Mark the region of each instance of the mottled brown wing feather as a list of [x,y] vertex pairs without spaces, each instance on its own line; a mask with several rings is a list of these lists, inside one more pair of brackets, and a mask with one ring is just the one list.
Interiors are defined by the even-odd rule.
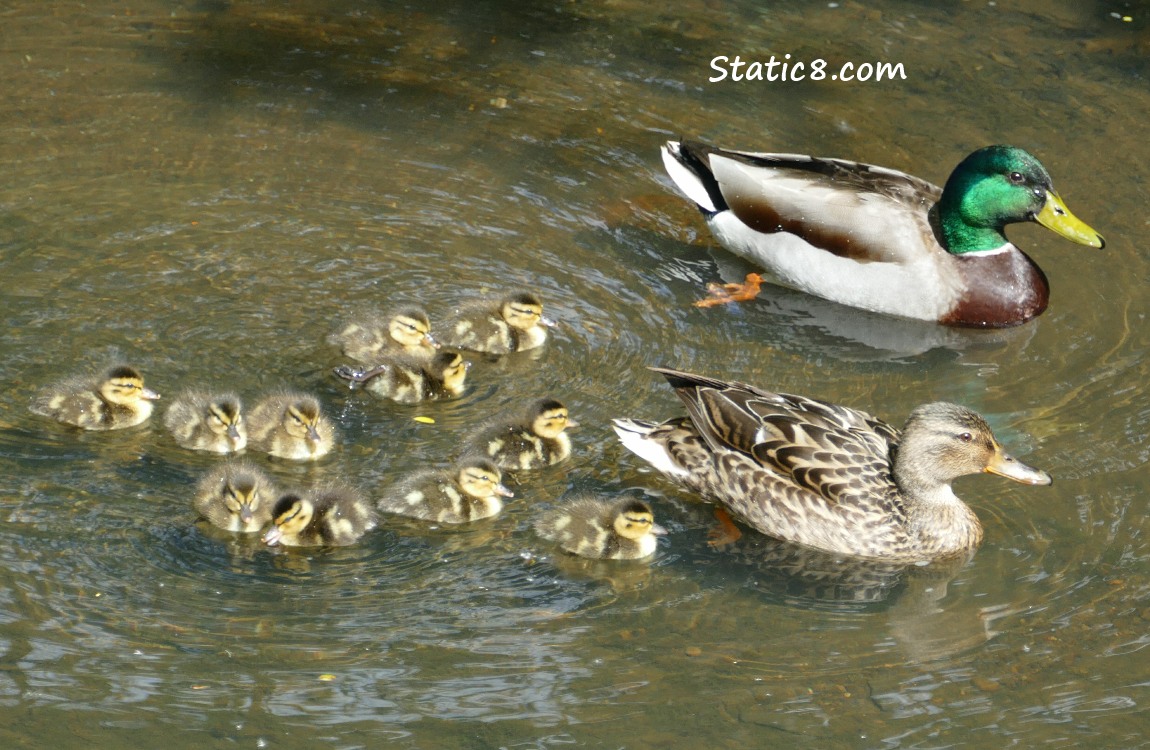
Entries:
[[832,504],[873,504],[875,497],[898,497],[891,473],[891,453],[898,443],[898,432],[884,422],[864,412],[799,396],[769,392],[741,384],[728,384],[676,371],[658,369],[670,382],[686,406],[693,424],[714,451],[735,451],[751,457],[760,465],[795,485],[782,491],[809,490]]

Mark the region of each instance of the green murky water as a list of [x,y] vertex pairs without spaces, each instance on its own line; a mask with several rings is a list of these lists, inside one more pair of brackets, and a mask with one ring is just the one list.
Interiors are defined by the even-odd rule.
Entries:
[[[1150,171],[1147,6],[1136,3],[838,3],[681,3],[671,10],[626,0],[522,7],[515,3],[11,3],[0,9],[0,164],[0,303],[4,418],[0,422],[0,741],[6,746],[533,748],[858,747],[1130,747],[1143,743],[1147,682],[1140,651],[1150,642],[1147,442],[1144,217]],[[741,272],[662,177],[658,143],[681,133],[735,148],[808,152],[888,164],[939,182],[964,154],[985,143],[1015,142],[1042,157],[1074,212],[1108,236],[1105,251],[1081,249],[1030,225],[1010,230],[1050,276],[1052,307],[1034,324],[1002,333],[958,332],[868,316],[777,289],[736,310],[692,309],[705,281]],[[610,435],[609,418],[675,414],[675,398],[642,368],[653,362],[855,404],[899,422],[915,403],[946,397],[982,411],[1015,453],[1056,476],[1052,488],[1024,488],[989,478],[964,479],[957,488],[984,520],[988,539],[969,564],[943,573],[868,571],[865,585],[815,584],[792,573],[802,563],[752,534],[730,548],[709,548],[710,511],[649,475]],[[469,426],[527,396],[559,396],[582,424],[573,461],[521,480],[502,517],[450,532],[392,520],[355,548],[278,554],[195,527],[188,491],[215,459],[179,450],[158,424],[117,434],[76,434],[28,414],[27,400],[53,378],[105,362],[116,351],[142,367],[151,386],[170,396],[192,384],[225,384],[249,397],[283,385],[316,391],[338,419],[342,448],[314,467],[269,466],[284,483],[348,478],[373,493],[410,470],[446,461]],[[487,291],[533,286],[563,325],[541,357],[476,363],[466,398],[419,408],[390,406],[344,390],[327,372],[338,359],[323,337],[356,310],[419,302],[435,315]],[[628,491],[648,498],[672,533],[651,564],[597,564],[566,558],[530,533],[531,508],[574,490]],[[904,63],[904,82],[706,83],[714,55],[764,59],[773,53],[803,60]]]

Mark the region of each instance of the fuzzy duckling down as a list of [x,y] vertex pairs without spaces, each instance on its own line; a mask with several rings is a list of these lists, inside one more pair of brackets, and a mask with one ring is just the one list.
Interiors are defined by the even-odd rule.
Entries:
[[172,402],[164,415],[164,424],[180,446],[194,450],[221,453],[229,453],[241,451],[246,447],[248,439],[247,430],[242,414],[242,403],[236,394],[209,394],[198,391],[187,391]]
[[443,523],[465,523],[495,516],[503,510],[502,498],[513,498],[513,493],[501,484],[502,476],[498,467],[486,457],[467,457],[448,470],[427,470],[418,472],[402,481],[389,494],[377,501],[377,509],[383,512]]
[[345,365],[334,368],[335,375],[353,385],[362,384],[365,390],[379,397],[402,403],[418,403],[423,401],[458,397],[464,392],[469,364],[455,351],[440,351],[425,361],[401,355],[381,362],[366,370],[356,370]]
[[266,475],[248,462],[224,464],[209,472],[199,481],[193,502],[193,506],[200,516],[218,528],[231,532],[254,533],[263,530],[272,519],[272,504],[276,499],[275,489]]
[[312,460],[320,458],[331,451],[335,443],[334,429],[329,419],[323,414],[319,401],[314,397],[306,394],[289,392],[272,395],[259,402],[251,411],[248,417],[249,444],[252,448],[277,457],[295,460]]
[[686,407],[688,416],[658,423],[626,419],[615,419],[615,430],[624,445],[670,479],[709,500],[723,504],[736,517],[767,536],[839,554],[897,562],[926,562],[961,554],[979,545],[984,533],[976,514],[954,494],[950,482],[963,475],[986,472],[1031,485],[1051,484],[1050,475],[1023,464],[1005,452],[982,417],[965,407],[941,402],[922,405],[912,411],[902,432],[862,411],[809,398],[763,390],[745,384],[719,380],[668,369],[651,368],[665,376]]
[[642,559],[655,553],[658,537],[667,533],[665,529],[654,522],[650,505],[639,499],[606,500],[592,496],[579,496],[559,506],[545,511],[534,523],[535,530],[541,537],[558,543],[564,551],[583,557],[598,559]]
[[355,361],[367,364],[375,364],[384,358],[404,355],[419,360],[429,359],[435,352],[439,345],[432,336],[429,318],[423,310],[413,307],[406,307],[396,311],[385,319],[375,315],[351,322],[328,337],[328,343],[339,347],[344,354]]
[[468,441],[465,454],[476,454],[488,456],[503,470],[533,470],[558,463],[569,457],[571,452],[571,441],[565,430],[579,426],[577,422],[569,417],[568,409],[559,401],[547,398],[532,402],[518,418],[495,422],[482,429]]
[[269,546],[343,546],[353,544],[377,526],[377,516],[370,504],[352,490],[336,487],[327,487],[300,494],[288,493],[278,498],[272,511],[272,525],[261,538]]
[[50,386],[35,398],[30,408],[33,413],[88,430],[112,430],[128,428],[141,424],[149,418],[153,410],[152,401],[159,399],[160,395],[145,387],[143,377],[136,368],[126,365],[116,365],[98,377],[80,376],[64,380]]
[[543,305],[538,296],[530,292],[517,292],[509,295],[494,303],[487,300],[468,305],[458,310],[445,326],[446,331],[443,335],[443,344],[452,348],[499,355],[534,349],[543,345],[548,337],[548,328],[555,326],[554,322],[543,316]]

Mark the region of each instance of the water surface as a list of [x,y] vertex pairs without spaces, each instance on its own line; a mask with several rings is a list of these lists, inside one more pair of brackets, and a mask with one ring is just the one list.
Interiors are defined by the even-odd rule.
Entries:
[[[1138,238],[1145,232],[1147,19],[1136,3],[814,3],[686,2],[664,11],[643,3],[371,3],[307,1],[288,3],[11,3],[0,12],[4,105],[0,112],[0,252],[3,400],[0,440],[0,737],[5,746],[158,746],[485,748],[849,747],[1136,746],[1143,742],[1148,571],[1145,266]],[[1051,278],[1052,306],[1038,321],[1007,332],[965,332],[884,319],[777,289],[738,309],[693,309],[705,282],[745,270],[712,243],[697,213],[671,190],[658,161],[658,144],[681,134],[736,148],[817,153],[885,164],[940,182],[963,155],[986,143],[1015,142],[1041,157],[1072,210],[1108,237],[1105,251],[1076,247],[1036,226],[1010,229]],[[988,539],[969,563],[943,571],[866,571],[863,583],[797,577],[815,564],[752,534],[724,549],[708,546],[711,510],[656,478],[613,441],[608,419],[677,414],[676,400],[643,366],[672,365],[848,403],[899,422],[916,403],[945,397],[980,410],[1015,453],[1056,476],[1052,488],[1027,488],[980,476],[957,483],[985,523]],[[316,466],[268,465],[285,484],[347,478],[376,493],[410,470],[447,461],[467,428],[531,395],[561,397],[580,422],[573,461],[519,480],[502,517],[457,531],[392,520],[355,548],[277,553],[196,526],[188,492],[215,459],[178,449],[159,423],[117,434],[78,434],[30,415],[27,401],[49,381],[126,356],[169,398],[188,385],[224,384],[248,397],[282,386],[316,391],[338,420],[342,448]],[[455,402],[401,408],[346,391],[327,372],[340,359],[323,338],[355,312],[419,302],[435,316],[469,299],[519,286],[536,288],[562,326],[541,356],[476,362],[468,395]],[[566,558],[530,532],[534,506],[582,489],[646,497],[672,533],[651,563],[601,564]],[[714,55],[764,59],[789,53],[796,59],[904,63],[907,80],[869,84],[706,82]]]

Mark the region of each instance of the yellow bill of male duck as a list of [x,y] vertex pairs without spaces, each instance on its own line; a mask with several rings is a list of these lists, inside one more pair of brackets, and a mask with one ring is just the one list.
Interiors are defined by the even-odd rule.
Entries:
[[686,407],[688,416],[660,422],[616,418],[613,428],[625,446],[671,480],[713,502],[721,503],[738,519],[767,536],[838,554],[906,563],[928,562],[960,555],[976,548],[983,539],[983,527],[974,512],[952,492],[951,481],[968,474],[991,473],[1029,485],[1050,485],[1049,474],[1028,466],[1006,453],[983,418],[968,408],[944,402],[928,403],[913,409],[902,432],[866,412],[801,396],[785,394],[669,369],[651,368],[664,376]]
[[665,168],[679,190],[697,205],[719,245],[763,268],[769,281],[850,306],[886,314],[956,326],[993,328],[1019,325],[1043,313],[1050,294],[1046,275],[1030,257],[1007,239],[1004,229],[1007,224],[1034,221],[1076,243],[1102,249],[1104,237],[1070,213],[1042,163],[1023,149],[1000,144],[973,151],[955,168],[943,188],[903,172],[858,162],[801,155],[730,151],[688,141],[670,141],[661,149]]

